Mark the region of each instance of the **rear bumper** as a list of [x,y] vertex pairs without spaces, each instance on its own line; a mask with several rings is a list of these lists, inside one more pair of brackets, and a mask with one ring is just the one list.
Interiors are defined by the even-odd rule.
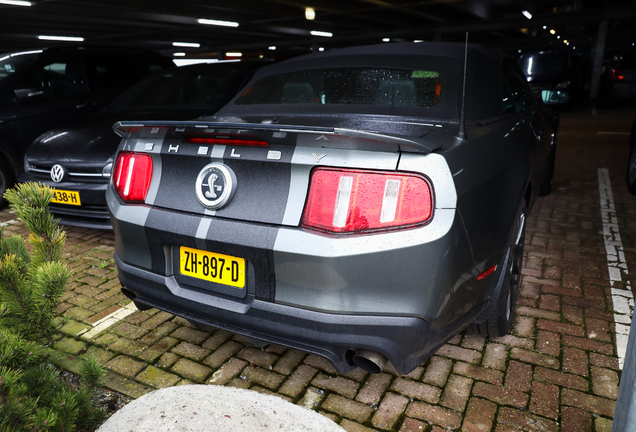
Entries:
[[216,294],[214,306],[196,300],[196,295],[190,299],[174,295],[173,292],[181,290],[174,276],[166,277],[123,263],[116,254],[115,258],[119,271],[119,278],[128,291],[129,296],[134,293],[134,302],[160,309],[206,326],[212,326],[250,337],[324,356],[331,361],[340,373],[345,373],[355,367],[351,361],[352,350],[364,348],[382,353],[390,360],[397,371],[402,374],[408,373],[420,364],[455,334],[471,322],[479,311],[477,307],[443,329],[436,331],[423,319],[412,317],[333,314],[309,310],[260,300],[249,294],[243,300]]

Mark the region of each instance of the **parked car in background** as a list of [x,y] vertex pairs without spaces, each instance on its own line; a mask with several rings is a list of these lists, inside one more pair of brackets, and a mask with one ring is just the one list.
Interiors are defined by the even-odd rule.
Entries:
[[610,63],[606,66],[605,71],[601,79],[601,96],[608,105],[618,100],[636,99],[636,50],[626,50],[618,53]]
[[110,218],[105,199],[105,191],[111,175],[115,153],[121,139],[112,129],[113,124],[120,120],[173,119],[184,120],[193,119],[205,114],[212,114],[231,99],[258,68],[271,62],[261,61],[247,61],[205,64],[166,69],[155,74],[138,83],[102,110],[66,127],[52,129],[36,139],[27,152],[24,161],[24,171],[19,177],[19,182],[34,181],[42,182],[56,189],[56,196],[49,208],[63,224],[97,228],[110,228]]
[[627,171],[627,185],[628,189],[631,194],[636,195],[636,118],[632,125],[629,141],[630,150],[629,155]]
[[546,104],[555,105],[562,105],[570,108],[577,104],[584,94],[585,85],[587,78],[585,63],[580,55],[564,51],[541,51],[539,52],[530,52],[522,54],[518,61],[519,66],[526,77],[537,97],[542,99]]
[[468,45],[465,106],[461,102],[465,45],[437,43],[398,43],[333,50],[301,57],[260,69],[243,90],[214,116],[193,121],[121,122],[116,128],[122,137],[107,195],[116,240],[115,257],[124,293],[141,309],[155,307],[183,317],[196,325],[217,327],[257,339],[323,355],[342,373],[357,366],[378,374],[389,359],[399,373],[407,374],[467,325],[480,334],[506,335],[513,320],[521,272],[527,215],[538,193],[550,193],[557,119],[536,99],[515,62],[484,46]]
[[28,147],[37,136],[54,127],[88,115],[100,109],[129,87],[147,75],[173,65],[172,61],[157,54],[134,49],[76,47],[72,48],[54,48],[0,55],[0,209],[7,204],[2,197],[5,190],[12,185],[23,166],[23,157]]

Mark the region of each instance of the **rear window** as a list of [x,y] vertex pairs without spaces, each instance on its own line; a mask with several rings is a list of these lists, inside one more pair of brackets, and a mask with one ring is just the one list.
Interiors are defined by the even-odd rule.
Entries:
[[407,107],[428,107],[438,104],[442,97],[441,93],[442,76],[439,72],[426,70],[377,68],[351,67],[345,68],[317,69],[287,73],[265,77],[256,82],[236,100],[235,105],[258,105],[267,104],[280,105],[297,104],[342,105],[398,106]]

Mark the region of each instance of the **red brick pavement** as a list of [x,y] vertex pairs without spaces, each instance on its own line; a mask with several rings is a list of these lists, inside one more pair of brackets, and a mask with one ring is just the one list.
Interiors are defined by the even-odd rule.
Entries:
[[[133,313],[90,340],[80,334],[130,302],[120,292],[113,259],[113,233],[68,227],[67,257],[74,276],[57,311],[69,320],[54,345],[58,359],[93,356],[110,370],[107,385],[134,398],[155,388],[193,383],[234,386],[276,395],[324,414],[350,431],[427,431],[460,430],[471,432],[610,431],[620,373],[617,358],[611,299],[599,207],[597,168],[609,168],[627,260],[636,268],[636,204],[623,185],[627,137],[599,135],[598,130],[626,130],[627,115],[591,117],[587,114],[571,113],[562,117],[555,189],[550,196],[539,199],[528,218],[524,268],[516,321],[510,334],[502,338],[490,339],[461,333],[409,375],[400,377],[390,365],[380,375],[371,375],[358,369],[340,376],[326,359],[278,346],[254,347],[247,339],[221,330],[192,329],[183,319],[155,310]],[[24,226],[20,222],[7,224],[5,234],[26,232]],[[11,221],[15,216],[8,210],[0,211],[0,222]]]

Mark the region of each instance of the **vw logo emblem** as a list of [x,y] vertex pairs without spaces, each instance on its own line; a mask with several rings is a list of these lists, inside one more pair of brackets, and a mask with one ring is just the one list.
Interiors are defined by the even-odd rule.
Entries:
[[237,185],[236,175],[229,167],[221,163],[212,163],[205,166],[198,175],[196,181],[196,194],[200,203],[208,209],[215,210],[224,206],[233,198]]
[[52,180],[57,183],[61,182],[64,178],[66,174],[66,171],[64,167],[58,164],[56,164],[51,168],[50,175]]

